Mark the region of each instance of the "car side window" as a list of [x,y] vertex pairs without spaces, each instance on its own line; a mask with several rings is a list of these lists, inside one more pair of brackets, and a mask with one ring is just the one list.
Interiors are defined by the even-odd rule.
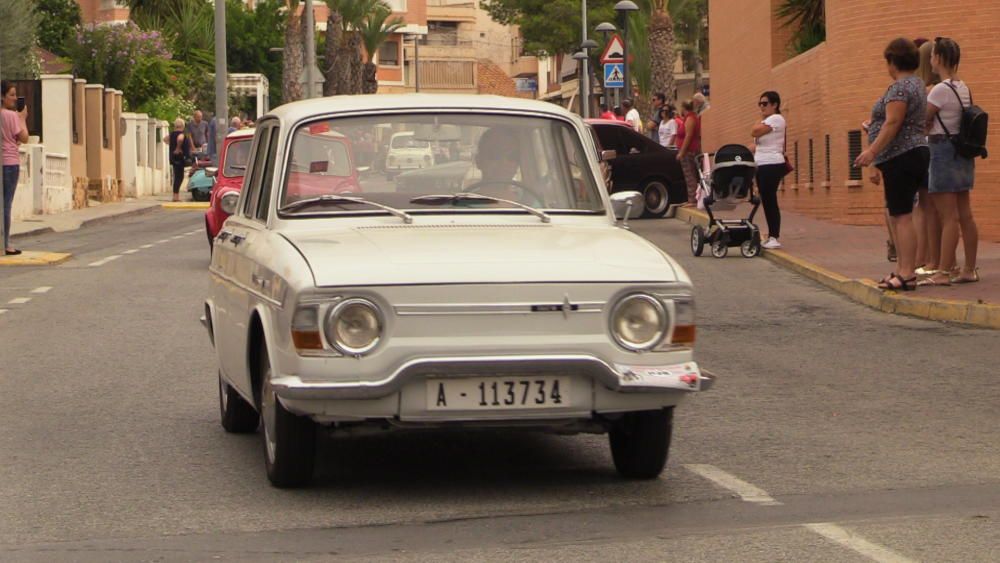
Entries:
[[625,129],[620,133],[624,133],[623,138],[623,150],[618,154],[641,154],[647,151],[648,147],[646,143],[649,139],[630,129]]
[[606,149],[611,150],[615,150],[620,156],[627,153],[622,151],[622,144],[618,133],[619,126],[615,125],[615,126],[594,127],[594,128],[600,141],[600,145]]
[[256,135],[252,168],[245,179],[244,186],[245,195],[243,203],[242,215],[246,217],[252,217],[256,208],[260,189],[260,181],[267,154],[270,137],[270,133],[271,127],[265,126],[259,128]]
[[261,177],[258,201],[256,209],[256,218],[260,221],[266,222],[269,209],[273,183],[273,177],[276,166],[276,153],[278,145],[278,138],[279,128],[276,126],[270,128],[269,135],[269,141],[264,165]]

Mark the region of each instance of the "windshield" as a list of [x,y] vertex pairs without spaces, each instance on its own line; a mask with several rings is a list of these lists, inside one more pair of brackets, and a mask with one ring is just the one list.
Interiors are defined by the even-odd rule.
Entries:
[[252,137],[249,137],[245,140],[231,142],[226,150],[225,164],[223,172],[223,175],[227,177],[241,177],[245,175],[247,162],[248,162],[252,141]]
[[[279,206],[292,215],[386,213],[366,201],[409,212],[444,213],[486,212],[525,213],[536,211],[603,213],[603,205],[588,156],[574,127],[561,119],[490,114],[414,114],[339,118],[309,123],[299,127],[293,134],[285,183]],[[288,206],[300,200],[330,195],[350,196],[338,198],[328,197],[304,206]],[[395,148],[424,148],[418,153],[395,153]],[[450,196],[467,193],[486,197],[449,197],[427,198],[422,196]]]

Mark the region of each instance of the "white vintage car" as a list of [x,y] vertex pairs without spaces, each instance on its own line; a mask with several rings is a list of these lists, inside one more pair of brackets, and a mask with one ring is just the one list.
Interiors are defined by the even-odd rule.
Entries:
[[[318,429],[340,432],[458,427],[529,429],[567,433],[608,433],[617,471],[629,478],[654,478],[662,472],[670,444],[673,408],[690,393],[706,389],[714,380],[694,362],[695,321],[691,280],[678,264],[657,247],[617,224],[616,217],[642,201],[634,191],[609,197],[602,184],[594,140],[578,117],[550,103],[486,96],[384,95],[318,99],[285,105],[259,120],[240,202],[214,242],[210,292],[203,319],[218,355],[221,425],[229,432],[255,432],[262,420],[266,473],[276,487],[303,486],[312,476]],[[301,154],[311,135],[327,133],[346,139],[375,138],[388,132],[410,132],[415,140],[469,145],[466,177],[447,191],[396,193],[395,184],[371,170],[361,176],[350,194],[324,172],[337,165],[314,151]]]
[[388,179],[392,179],[393,175],[410,170],[417,170],[431,167],[435,164],[434,153],[430,141],[417,138],[413,131],[401,131],[393,134],[390,139],[386,158],[385,167]]

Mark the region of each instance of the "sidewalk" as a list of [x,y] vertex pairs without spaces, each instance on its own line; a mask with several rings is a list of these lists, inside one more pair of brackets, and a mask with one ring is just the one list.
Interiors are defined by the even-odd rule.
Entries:
[[[817,281],[860,302],[883,311],[1000,329],[1000,243],[980,241],[977,260],[982,282],[938,287],[921,286],[914,292],[884,292],[877,289],[875,281],[893,270],[894,264],[886,260],[886,229],[882,227],[844,225],[816,219],[782,210],[782,250],[763,252],[765,258]],[[705,224],[708,216],[698,210],[677,208],[675,218],[692,223]],[[740,206],[737,210],[724,213],[726,217],[746,216],[749,207]],[[757,222],[764,232],[762,212],[758,212]],[[963,263],[960,243],[959,248],[959,264]]]

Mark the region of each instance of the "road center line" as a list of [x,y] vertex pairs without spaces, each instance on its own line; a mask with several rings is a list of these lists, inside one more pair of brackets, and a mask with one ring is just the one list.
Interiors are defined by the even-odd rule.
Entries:
[[182,238],[185,235],[176,235],[176,236],[169,237],[174,240]]
[[808,523],[804,527],[826,538],[852,550],[879,563],[913,563],[913,561],[885,547],[873,543],[835,524],[829,523]]
[[130,249],[125,251],[121,254],[123,254],[127,255],[137,253],[139,250],[140,249]]
[[9,311],[6,309],[0,309],[0,315],[7,313]]
[[169,239],[161,239],[156,242],[156,244],[159,244],[169,242]]
[[108,263],[121,257],[121,255],[113,255],[103,259],[93,262],[88,265],[91,267],[97,267],[102,266]]
[[12,299],[7,303],[10,304],[25,304],[31,301],[31,297],[19,297],[17,298]]
[[686,464],[685,468],[737,494],[743,501],[768,506],[775,506],[783,504],[774,499],[765,491],[730,474],[714,466],[706,464]]
[[43,294],[48,292],[53,288],[49,286],[41,286],[31,290],[31,293],[36,294]]
[[146,249],[151,248],[155,245],[153,244],[146,244],[139,247],[142,249]]

